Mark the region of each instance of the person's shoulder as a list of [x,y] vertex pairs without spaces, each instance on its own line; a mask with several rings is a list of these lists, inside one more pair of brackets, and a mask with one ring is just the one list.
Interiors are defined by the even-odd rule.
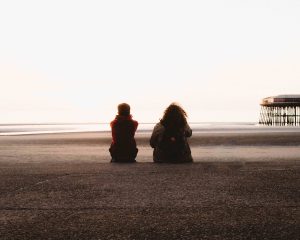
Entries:
[[110,123],[110,126],[112,126],[117,122],[117,118],[113,119]]
[[132,123],[134,127],[137,128],[139,123],[138,122],[137,120],[132,119],[132,117],[131,115],[129,119],[128,119],[131,123],[131,125]]
[[160,130],[164,129],[164,127],[159,121],[154,127],[154,130],[158,131],[156,130]]
[[136,125],[138,124],[138,121],[134,119],[131,117],[130,116],[129,120]]

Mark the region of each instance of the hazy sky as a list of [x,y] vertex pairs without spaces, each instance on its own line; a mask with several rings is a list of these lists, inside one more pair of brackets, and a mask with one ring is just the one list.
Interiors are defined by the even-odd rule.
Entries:
[[179,102],[188,112],[190,121],[258,121],[260,99],[267,96],[282,94],[300,94],[300,0],[250,0],[156,1],[130,1],[126,0],[88,1],[62,0],[54,1],[8,0],[0,2],[0,116],[1,123],[30,122],[109,122],[116,113],[116,105],[122,101],[131,104],[134,118],[142,122],[153,122],[160,118],[165,107],[173,101]]

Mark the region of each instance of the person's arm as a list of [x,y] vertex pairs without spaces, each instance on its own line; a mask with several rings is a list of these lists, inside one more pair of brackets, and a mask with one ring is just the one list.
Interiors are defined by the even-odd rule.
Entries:
[[138,122],[136,121],[134,121],[134,133],[135,133],[138,127]]
[[162,126],[158,123],[154,128],[150,139],[150,146],[153,148],[155,148],[157,145],[159,138],[159,136],[162,130]]
[[185,136],[187,137],[191,137],[192,135],[192,130],[188,124],[185,126]]
[[113,120],[110,124],[112,137],[112,143],[115,143],[116,139],[116,135],[114,126],[116,121],[117,120]]

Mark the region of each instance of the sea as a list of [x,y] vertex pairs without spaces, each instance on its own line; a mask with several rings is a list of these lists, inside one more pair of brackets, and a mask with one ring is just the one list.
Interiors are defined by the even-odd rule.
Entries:
[[[109,123],[37,123],[33,124],[0,124],[0,136],[23,135],[60,133],[83,132],[106,132],[110,131],[110,127]],[[300,127],[286,126],[282,127],[274,126],[262,126],[255,122],[191,122],[189,124],[195,134],[195,132],[210,133],[243,133],[254,132],[252,133],[261,132],[300,132]],[[138,127],[137,134],[144,133],[150,133],[153,129],[156,123],[140,123]]]

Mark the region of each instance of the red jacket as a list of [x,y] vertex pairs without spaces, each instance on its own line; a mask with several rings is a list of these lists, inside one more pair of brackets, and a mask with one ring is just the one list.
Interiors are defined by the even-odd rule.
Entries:
[[127,116],[123,116],[117,115],[116,117],[110,124],[112,131],[112,145],[137,146],[134,137],[136,131],[138,126],[138,122],[134,120],[133,120],[131,115]]

